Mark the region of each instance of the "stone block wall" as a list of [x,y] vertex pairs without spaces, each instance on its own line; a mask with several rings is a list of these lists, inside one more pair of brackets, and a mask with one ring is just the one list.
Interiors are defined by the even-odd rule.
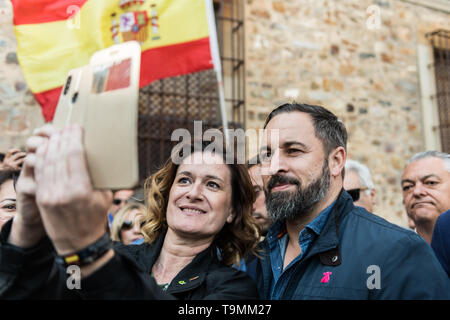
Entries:
[[17,45],[13,29],[12,18],[13,20],[12,7],[10,0],[0,0],[0,152],[4,152],[11,147],[15,147],[24,148],[26,138],[30,135],[34,128],[41,126],[44,122],[39,105],[36,101],[27,84],[18,61],[16,52]]
[[[370,168],[376,186],[377,198],[375,213],[394,223],[408,226],[401,199],[400,178],[403,167],[410,156],[424,149],[417,63],[417,45],[424,41],[424,33],[441,28],[450,29],[449,14],[399,0],[243,0],[245,4],[246,92],[247,128],[260,128],[268,113],[276,106],[287,101],[295,101],[323,105],[337,114],[345,123],[349,133],[348,156],[364,163]],[[0,0],[0,153],[13,146],[23,147],[26,138],[34,129],[44,123],[39,106],[30,91],[17,60],[17,47],[12,24],[12,8],[9,0]]]
[[396,224],[407,226],[406,214],[403,207],[400,185],[401,174],[407,160],[415,153],[425,150],[422,131],[419,80],[417,64],[417,44],[425,41],[424,33],[441,28],[450,29],[450,15],[444,12],[427,8],[398,0],[246,0],[246,91],[247,128],[260,128],[267,115],[275,106],[292,100],[325,106],[336,113],[345,124],[349,133],[348,148],[348,157],[363,162],[371,170],[377,193],[377,203],[375,213]]

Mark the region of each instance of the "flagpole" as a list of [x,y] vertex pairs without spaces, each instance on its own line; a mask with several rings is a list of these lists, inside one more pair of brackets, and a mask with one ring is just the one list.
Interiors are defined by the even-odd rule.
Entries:
[[211,54],[218,85],[218,90],[220,110],[222,122],[225,138],[227,144],[229,140],[228,135],[228,123],[226,110],[225,97],[222,76],[222,72],[221,63],[218,44],[213,4],[212,0],[205,0],[205,3],[207,16],[209,31],[209,35]]

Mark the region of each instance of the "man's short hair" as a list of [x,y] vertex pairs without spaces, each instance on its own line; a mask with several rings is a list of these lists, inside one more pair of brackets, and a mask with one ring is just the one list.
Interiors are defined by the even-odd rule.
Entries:
[[369,169],[364,165],[357,161],[349,159],[346,160],[345,168],[346,172],[352,171],[356,172],[359,178],[361,185],[370,189],[374,189],[374,183],[373,183]]
[[320,106],[305,104],[300,104],[293,102],[295,103],[287,103],[278,107],[271,112],[264,123],[264,129],[273,117],[283,113],[300,112],[309,114],[312,118],[316,136],[323,144],[326,155],[336,148],[342,146],[346,151],[347,139],[347,132],[344,124],[338,118],[338,117],[324,107]]
[[450,172],[450,154],[436,151],[424,151],[426,152],[421,152],[414,155],[408,160],[407,165],[408,165],[419,160],[427,158],[439,158],[443,160],[444,162],[444,166],[447,171]]

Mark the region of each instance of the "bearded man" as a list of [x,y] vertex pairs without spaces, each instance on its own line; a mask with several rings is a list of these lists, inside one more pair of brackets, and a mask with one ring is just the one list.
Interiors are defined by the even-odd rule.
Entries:
[[263,253],[258,265],[256,276],[261,298],[268,299],[450,299],[450,281],[429,246],[415,233],[390,223],[354,205],[351,197],[343,188],[344,169],[346,158],[347,133],[344,124],[332,113],[323,107],[294,103],[281,105],[270,113],[264,125],[265,133],[260,155],[267,209],[274,222],[262,244]]

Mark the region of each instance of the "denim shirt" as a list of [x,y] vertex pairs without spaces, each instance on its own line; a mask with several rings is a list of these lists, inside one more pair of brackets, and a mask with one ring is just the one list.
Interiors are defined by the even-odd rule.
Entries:
[[317,236],[319,236],[326,222],[328,217],[334,206],[335,202],[333,202],[330,206],[325,209],[300,232],[298,240],[301,249],[301,253],[283,270],[284,257],[289,238],[286,230],[285,221],[277,221],[270,229],[267,236],[270,249],[270,257],[271,265],[274,281],[272,281],[270,300],[278,300],[289,282],[292,275],[292,267],[305,256],[311,244]]

